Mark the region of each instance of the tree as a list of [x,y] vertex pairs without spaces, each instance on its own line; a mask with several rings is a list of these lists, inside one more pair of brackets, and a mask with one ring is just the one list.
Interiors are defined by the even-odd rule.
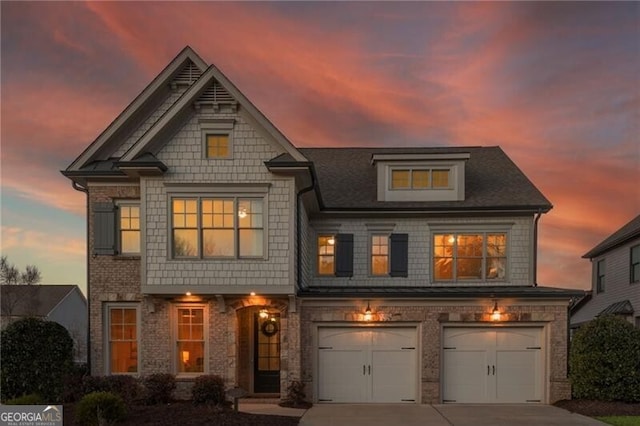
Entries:
[[25,285],[32,285],[40,283],[41,279],[41,274],[38,268],[34,265],[27,265],[24,271],[20,272],[16,266],[8,261],[7,256],[2,256],[0,259],[0,284],[5,285],[16,285],[20,284]]

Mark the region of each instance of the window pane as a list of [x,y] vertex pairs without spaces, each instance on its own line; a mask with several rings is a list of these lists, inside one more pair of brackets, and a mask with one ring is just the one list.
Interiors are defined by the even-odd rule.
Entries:
[[137,342],[111,342],[110,347],[111,354],[110,357],[110,369],[112,373],[137,373]]
[[207,158],[224,158],[228,156],[228,135],[207,135]]
[[486,266],[487,279],[501,279],[505,278],[506,274],[506,258],[488,258]]
[[410,180],[409,170],[392,170],[392,176],[391,189],[405,189],[409,188],[409,178]]
[[193,257],[197,256],[197,230],[175,229],[173,239],[173,249],[175,257]]
[[436,257],[434,260],[434,276],[435,280],[453,280],[453,258],[440,258]]
[[388,272],[388,256],[373,256],[372,261],[372,271],[373,275],[386,275]]
[[467,279],[480,279],[482,276],[482,259],[476,258],[457,258],[457,267],[456,274],[457,278],[462,280]]
[[178,372],[183,373],[200,373],[204,372],[204,342],[200,341],[179,341],[177,345],[178,367]]
[[429,170],[412,170],[412,188],[420,189],[429,188]]
[[209,257],[234,257],[234,233],[233,229],[207,229],[203,231],[203,245],[204,256]]
[[117,309],[115,308],[110,310],[110,316],[111,324],[122,324],[123,320],[124,310],[122,309]]
[[432,170],[432,188],[445,188],[449,187],[449,170]]
[[123,231],[121,235],[122,235],[121,240],[121,249],[122,253],[140,253],[140,231]]
[[334,257],[332,256],[319,256],[319,266],[318,264],[319,271],[318,271],[320,275],[332,275],[334,272]]
[[322,236],[318,236],[318,273],[321,275],[330,275],[334,274],[334,265],[335,257],[334,259],[335,247],[335,236],[331,235],[326,235]]
[[389,239],[387,235],[372,235],[372,242],[371,253],[372,251],[371,267],[373,275],[386,275],[388,272],[388,243]]
[[254,229],[249,230],[241,229],[239,232],[240,241],[239,254],[242,257],[254,257],[263,256],[263,230],[259,229],[254,230]]

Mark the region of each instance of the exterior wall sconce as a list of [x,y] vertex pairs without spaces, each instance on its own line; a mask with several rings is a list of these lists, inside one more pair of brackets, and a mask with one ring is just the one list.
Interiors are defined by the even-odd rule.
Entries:
[[259,312],[259,317],[263,319],[267,319],[269,316],[268,310],[263,308]]
[[372,319],[372,312],[371,310],[369,301],[367,301],[367,306],[365,310],[364,316],[364,320],[367,321],[371,321]]
[[495,301],[494,302],[494,306],[491,315],[491,319],[494,321],[500,321],[501,317],[501,313],[499,309],[498,308],[497,300]]

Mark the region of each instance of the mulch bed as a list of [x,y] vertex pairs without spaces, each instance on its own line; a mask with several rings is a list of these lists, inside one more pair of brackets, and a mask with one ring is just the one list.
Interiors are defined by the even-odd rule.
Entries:
[[[298,417],[263,415],[235,412],[231,409],[227,408],[222,409],[205,405],[196,405],[188,401],[168,404],[148,406],[136,405],[129,407],[126,420],[118,425],[145,426],[143,425],[172,426],[178,425],[185,426],[238,426],[242,425],[261,426],[291,426],[298,425],[299,421]],[[82,426],[74,420],[74,405],[65,404],[63,413],[64,425],[75,426]]]
[[640,403],[609,402],[585,400],[563,400],[555,403],[554,405],[569,411],[592,417],[599,416],[640,416]]

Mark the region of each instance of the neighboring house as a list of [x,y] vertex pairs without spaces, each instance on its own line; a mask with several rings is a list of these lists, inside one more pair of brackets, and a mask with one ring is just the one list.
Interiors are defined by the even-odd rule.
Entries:
[[571,308],[571,330],[578,328],[583,324],[600,315],[607,314],[618,315],[640,328],[640,215],[638,215],[588,252],[582,257],[590,260],[592,264],[592,290]]
[[2,328],[19,319],[29,317],[34,317],[56,322],[65,327],[69,332],[74,341],[74,358],[76,362],[86,362],[87,352],[87,300],[77,285],[1,285],[1,320]]
[[379,148],[297,148],[214,66],[208,65],[187,46],[81,155],[63,172],[88,199],[88,272],[90,311],[90,360],[92,375],[172,373],[177,375],[180,395],[186,395],[194,377],[204,373],[222,376],[229,387],[242,387],[252,394],[285,396],[288,383],[302,380],[307,396],[314,402],[395,402],[416,403],[471,402],[495,403],[512,402],[548,403],[571,397],[567,373],[568,301],[583,292],[536,286],[537,227],[539,218],[553,207],[499,147]]

